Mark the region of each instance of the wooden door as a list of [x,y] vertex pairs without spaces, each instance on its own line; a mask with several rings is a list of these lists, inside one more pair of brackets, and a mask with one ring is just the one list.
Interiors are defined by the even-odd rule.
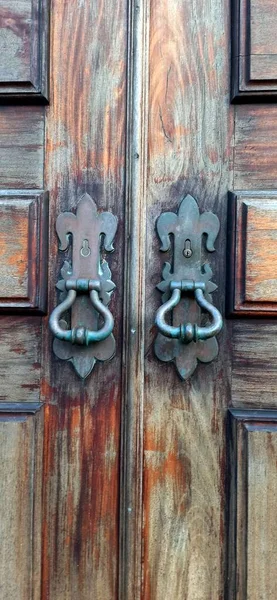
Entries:
[[[209,0],[50,0],[9,0],[0,0],[0,278],[2,290],[0,300],[0,487],[1,491],[0,600],[236,600],[269,600],[277,597],[276,550],[277,520],[277,324],[277,280],[275,270],[277,251],[277,9],[273,0]],[[199,362],[192,376],[182,381],[173,362],[162,362],[155,356],[155,314],[162,301],[159,289],[164,258],[155,229],[158,218],[163,211],[176,212],[186,194],[194,196],[201,212],[212,211],[221,221],[215,252],[209,258],[218,290],[212,297],[224,318],[217,357],[209,365]],[[97,362],[88,378],[80,379],[70,362],[56,357],[47,318],[60,299],[56,286],[66,254],[58,250],[55,220],[62,211],[76,211],[77,202],[85,192],[93,198],[99,210],[111,212],[119,219],[114,253],[107,258],[116,287],[109,307],[115,319],[116,354],[110,362]]]

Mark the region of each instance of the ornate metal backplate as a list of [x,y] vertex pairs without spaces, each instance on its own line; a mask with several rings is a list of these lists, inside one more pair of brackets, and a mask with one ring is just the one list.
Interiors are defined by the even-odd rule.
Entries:
[[[93,199],[86,193],[81,198],[77,206],[76,215],[70,212],[62,213],[57,217],[56,228],[60,243],[60,250],[66,251],[70,244],[70,233],[72,237],[72,261],[65,261],[61,270],[62,279],[58,282],[56,287],[60,290],[60,302],[64,301],[67,295],[66,284],[68,280],[86,281],[90,280],[100,282],[99,298],[105,306],[109,304],[115,285],[111,280],[111,274],[107,261],[101,258],[101,243],[107,252],[113,252],[113,241],[117,227],[117,218],[110,212],[97,212],[97,207]],[[74,345],[70,342],[55,338],[53,344],[54,353],[59,359],[71,361],[76,371],[81,378],[86,378],[93,368],[97,360],[104,361],[112,358],[115,352],[115,340],[112,333],[106,339],[85,345]],[[59,321],[60,326],[64,329],[97,331],[101,326],[99,313],[93,308],[88,294],[83,293],[78,295],[71,308],[70,319]]]
[[[167,252],[171,246],[170,234],[174,235],[174,244],[172,244],[173,256],[172,266],[168,261],[164,265],[162,274],[163,280],[157,287],[163,294],[162,299],[164,303],[168,301],[171,293],[170,288],[171,282],[181,281],[201,282],[205,284],[205,299],[212,305],[211,293],[218,288],[211,280],[212,276],[212,271],[208,263],[202,264],[202,236],[206,233],[205,244],[207,252],[214,252],[214,243],[218,235],[220,224],[217,216],[209,211],[200,215],[198,206],[196,201],[191,195],[187,195],[180,203],[178,213],[168,212],[161,214],[157,221],[157,232],[161,242],[161,252]],[[185,343],[180,339],[172,339],[159,332],[155,341],[155,354],[163,362],[173,361],[180,376],[184,381],[191,376],[197,365],[197,361],[209,363],[218,355],[218,344],[214,336],[203,341],[199,339]],[[182,297],[180,303],[172,310],[172,326],[178,326],[182,323],[196,324],[201,322],[201,310],[193,295],[187,294]]]

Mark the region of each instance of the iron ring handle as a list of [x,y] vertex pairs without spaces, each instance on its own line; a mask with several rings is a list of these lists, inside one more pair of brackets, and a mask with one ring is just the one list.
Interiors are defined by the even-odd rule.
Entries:
[[[179,339],[184,343],[188,343],[192,341],[205,340],[216,335],[221,331],[223,323],[222,317],[217,308],[207,301],[202,290],[206,288],[202,282],[197,288],[197,283],[191,282],[171,282],[172,294],[168,301],[163,304],[157,311],[155,322],[160,332],[165,336],[174,339]],[[194,291],[195,299],[198,305],[211,316],[212,320],[208,326],[202,327],[195,324],[188,323],[183,325],[175,326],[168,325],[165,320],[166,314],[174,308],[180,301],[182,291]]]
[[88,346],[91,343],[103,341],[112,333],[114,325],[114,320],[112,315],[108,308],[102,303],[99,297],[98,291],[93,289],[89,293],[91,302],[96,311],[104,318],[104,323],[101,329],[97,331],[91,331],[90,329],[83,327],[77,327],[69,330],[65,330],[60,327],[59,321],[63,313],[67,310],[72,307],[77,295],[77,291],[73,289],[69,289],[65,300],[54,309],[49,319],[49,326],[51,331],[56,338],[62,341],[67,341],[73,344],[84,345]]

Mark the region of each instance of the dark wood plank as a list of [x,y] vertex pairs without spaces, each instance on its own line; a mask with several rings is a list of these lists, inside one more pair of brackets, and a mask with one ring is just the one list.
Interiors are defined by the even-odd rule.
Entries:
[[229,200],[230,204],[228,233],[229,245],[228,249],[230,265],[228,277],[228,289],[227,293],[228,313],[234,316],[277,316],[277,280],[274,273],[274,265],[277,259],[277,193],[266,193],[238,192],[230,195]]
[[45,314],[46,306],[48,248],[48,196],[44,193],[33,194],[20,192],[11,193],[5,192],[0,192],[0,283],[2,292],[0,298],[0,312],[27,312],[27,314]]
[[277,452],[277,411],[253,411],[231,411],[230,420],[230,509],[228,598],[233,599],[250,598],[254,600],[266,600],[277,596],[277,582],[276,569],[277,551],[275,542],[277,533],[276,517],[277,503],[277,472],[276,468]]
[[45,102],[48,94],[48,20],[49,4],[48,0],[18,0],[14,3],[7,0],[0,0],[0,50],[1,54],[0,75],[0,102],[11,98],[28,99]]
[[0,415],[0,508],[1,512],[0,529],[1,540],[0,555],[1,600],[8,600],[19,598],[39,600],[41,587],[41,525],[42,521],[41,506],[42,471],[43,413],[40,411],[35,415],[8,413]]
[[127,16],[127,1],[111,3],[100,0],[93,2],[53,0],[51,15],[51,40],[52,64],[49,108],[47,114],[46,177],[50,198],[50,232],[49,311],[58,303],[59,297],[55,287],[65,255],[58,252],[58,242],[55,231],[56,218],[62,210],[75,210],[78,198],[86,191],[94,198],[100,210],[109,210],[119,217],[119,226],[114,245],[115,249],[109,263],[117,288],[112,298],[110,309],[115,318],[116,356],[108,363],[98,363],[84,383],[79,379],[71,365],[56,358],[52,351],[52,338],[45,323],[43,346],[45,350],[42,396],[46,401],[44,479],[45,483],[44,520],[44,554],[42,597],[46,600],[70,600],[74,597],[84,599],[92,597],[113,600],[117,597],[119,530],[118,526],[120,431],[122,386],[121,381],[121,361],[123,241],[123,226],[125,169]]
[[44,146],[44,107],[6,106],[0,106],[0,187],[3,189],[43,189],[44,185],[43,176]]

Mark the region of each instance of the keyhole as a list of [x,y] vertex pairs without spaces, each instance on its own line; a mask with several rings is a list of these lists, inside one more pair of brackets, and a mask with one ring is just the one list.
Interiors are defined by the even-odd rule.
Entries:
[[89,246],[88,241],[87,239],[84,239],[82,243],[82,247],[80,252],[83,257],[86,257],[90,255],[91,254],[91,250]]
[[183,255],[187,258],[191,257],[192,255],[191,242],[188,238],[185,242],[185,246],[183,251]]

